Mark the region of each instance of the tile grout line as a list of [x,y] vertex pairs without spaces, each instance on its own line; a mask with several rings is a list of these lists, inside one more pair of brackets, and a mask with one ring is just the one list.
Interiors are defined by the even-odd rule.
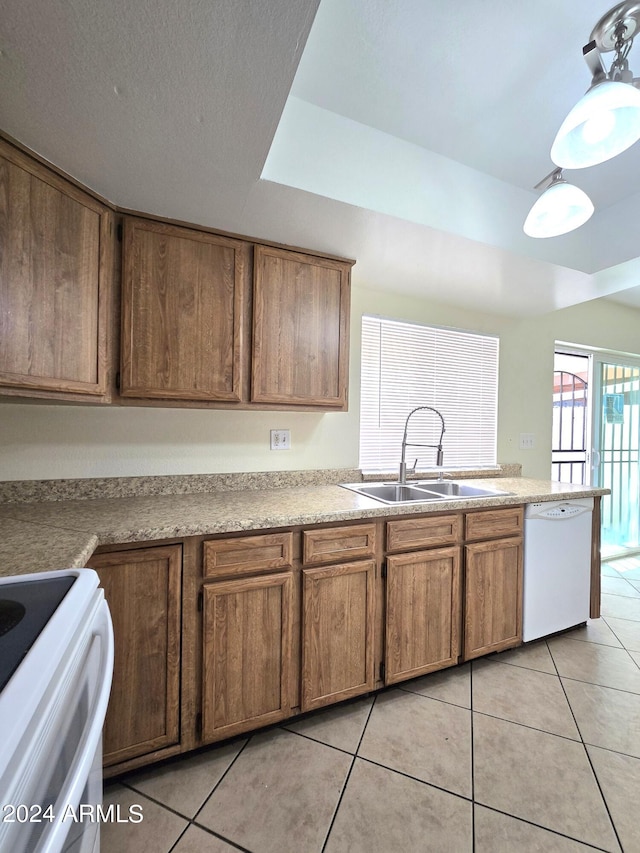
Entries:
[[375,694],[368,714],[359,739],[354,752],[352,758],[340,795],[321,848],[319,853],[324,853],[329,839],[349,781],[358,753],[361,744],[368,725],[369,721],[377,700],[377,694]]
[[[195,820],[190,821],[189,826],[193,826],[200,830],[232,847],[234,850],[238,850],[241,853],[252,853],[252,851],[240,845],[236,842],[220,834],[201,824],[197,823]],[[173,847],[169,853],[174,853]]]
[[177,846],[186,834],[192,823],[188,822],[174,843],[169,849],[166,853],[174,853]]
[[429,788],[442,792],[471,804],[473,804],[473,800],[469,797],[438,785],[433,782],[427,781],[411,774],[363,756],[356,756],[362,761],[385,770]]
[[[565,834],[549,827],[502,810],[488,804],[476,801],[463,795],[418,778],[407,773],[361,756],[360,760],[381,768],[395,774],[411,780],[425,786],[457,798],[469,803],[473,808],[476,804],[482,807],[494,812],[543,830],[550,833],[573,841],[595,850],[602,850],[604,849],[588,842]],[[472,826],[475,830],[475,823],[472,819]],[[473,840],[475,850],[475,836]],[[579,743],[577,740],[572,743]]]
[[[579,741],[552,733],[546,733],[559,737],[563,737],[567,740],[574,743],[580,743],[583,749],[594,779],[598,788],[599,792],[617,842],[621,851],[623,850],[617,830],[596,774],[587,749],[587,745],[584,739],[565,689],[562,678],[559,671],[548,641],[544,640],[546,646],[556,672],[556,676],[559,682],[580,739]],[[602,850],[602,848],[577,839],[571,839],[585,844],[593,849]],[[485,806],[499,813],[515,818],[515,816],[489,806]],[[542,828],[568,838],[572,838],[571,837],[545,827],[540,827]],[[525,820],[525,822],[535,826],[540,826],[533,822]],[[475,805],[475,790],[474,792],[474,807]],[[566,679],[568,680],[579,681],[576,679]],[[524,726],[530,729],[534,727]],[[494,719],[503,719],[497,717]],[[524,725],[519,722],[518,725]],[[580,682],[583,683],[591,683],[589,682]],[[493,716],[488,714],[485,716]],[[520,818],[515,819],[524,820]]]
[[598,777],[594,767],[585,742],[583,740],[583,746],[587,760],[589,764],[607,814],[609,818],[614,835],[621,851],[625,851],[616,827],[615,822],[612,816]]
[[[609,629],[613,634],[616,639],[620,642],[621,646],[626,652],[631,661],[635,664],[638,669],[640,669],[640,662],[636,661],[631,652],[633,650],[629,650],[616,633],[613,627],[606,621],[605,617],[601,617]],[[626,620],[629,621],[636,621],[634,620]],[[609,617],[612,618],[617,618],[615,617]]]
[[475,711],[480,716],[485,717],[507,723],[527,730],[539,732],[543,734],[573,743],[580,743],[582,739],[578,731],[579,737],[577,738],[544,729],[534,725],[499,716],[482,711]]
[[[615,596],[620,603],[620,601],[627,602],[632,602],[638,606],[639,610],[638,614],[628,615],[619,615],[619,613],[612,612],[608,612],[605,614],[601,613],[601,618],[612,618],[634,623],[640,622],[640,596],[636,597],[626,596]],[[618,610],[618,608],[614,608],[614,610]]]
[[[203,801],[196,811],[194,817],[189,817],[178,811],[172,807],[136,787],[135,783],[127,779],[116,780],[116,783],[122,785],[146,798],[182,818],[191,821],[195,820],[210,797],[220,784],[245,748],[254,736],[250,736],[238,751],[229,764],[219,779],[206,795]],[[180,763],[174,759],[183,759],[189,756],[186,753],[185,755],[172,757],[171,763]],[[164,766],[172,766],[160,764],[152,765],[150,769],[159,769]],[[210,744],[214,748],[218,744]],[[205,751],[197,754],[206,754],[206,749]]]
[[191,824],[190,820],[180,813],[153,797],[142,792],[126,781],[120,781],[115,783],[118,784],[132,792],[143,797],[161,808],[182,819],[187,821],[186,825],[180,833],[176,840],[166,852],[167,853],[172,853],[187,831]]
[[611,851],[607,851],[603,848],[559,831],[537,823],[531,820],[518,816],[512,814],[490,805],[482,803],[477,803],[482,807],[493,812],[547,832],[577,843],[586,847],[592,850],[602,851],[602,853],[611,853]]
[[196,812],[191,820],[195,821],[213,794],[220,785],[245,749],[253,739],[254,735],[250,735],[244,743],[221,776],[209,792]]
[[[559,678],[578,683],[585,684],[605,690],[609,690],[631,696],[640,696],[640,693],[635,692],[633,691],[607,685],[600,684],[595,682],[559,674]],[[632,662],[635,663],[635,662],[632,658]]]
[[[560,674],[548,642],[545,641],[554,666],[556,670],[559,682],[579,735],[581,745],[595,781],[617,842],[621,851],[624,849],[621,843],[615,823],[611,814],[597,775],[589,754],[585,740],[564,685],[563,678]],[[576,681],[578,679],[567,679]],[[591,683],[589,682],[578,682],[581,683]]]
[[[428,699],[432,701],[455,707],[461,708],[464,710],[469,710],[469,706],[461,705],[455,702],[413,690],[397,685],[396,689],[406,693]],[[418,676],[418,680],[425,676]],[[441,670],[442,672],[446,672],[449,670]],[[432,674],[437,674],[437,671]]]
[[232,840],[224,836],[197,822],[197,818],[204,808],[206,804],[228,774],[240,756],[248,746],[255,735],[251,735],[245,741],[216,783],[211,789],[194,815],[190,820],[189,826],[193,825],[200,829],[232,846],[243,853],[251,853],[251,851]]
[[[220,783],[235,760],[235,757],[221,778],[211,790],[199,808],[198,808],[194,817],[188,817],[174,808],[147,793],[141,791],[129,782],[121,781],[116,783],[143,797],[168,812],[186,821],[187,824],[167,853],[173,853],[176,847],[186,833],[190,826],[194,826],[219,839],[232,846],[243,853],[252,853],[248,849],[243,847],[236,842],[197,822],[197,816]],[[238,755],[243,751],[245,744],[239,752]]]
[[[550,655],[557,675],[560,680],[564,679],[616,691],[632,695],[640,695],[640,693],[634,693],[634,691],[602,684],[592,681],[588,681],[582,678],[578,678],[562,675],[559,671],[555,661],[551,647],[549,645],[549,641],[545,640]],[[612,627],[606,621],[606,617],[602,616],[600,617],[611,631],[620,644],[619,647],[612,646],[588,640],[579,640],[569,637],[563,637],[567,640],[584,643],[618,651],[624,651],[631,662],[640,669],[640,664],[633,657],[625,645],[616,634]],[[625,620],[634,622],[638,620]]]
[[[121,781],[117,783],[136,794],[138,794],[166,811],[186,821],[186,825],[172,846],[167,851],[167,853],[172,853],[183,838],[190,827],[194,826],[224,841],[243,853],[251,853],[251,851],[239,846],[231,840],[217,833],[202,825],[195,822],[195,818],[190,818],[179,812],[175,809],[152,796],[141,791],[128,782]],[[202,809],[201,805],[197,813]],[[205,800],[209,799],[210,793]]]
[[330,749],[332,749],[343,754],[353,756],[353,753],[348,750],[323,741],[306,733],[294,731],[284,726],[279,727],[288,733],[311,741],[311,742],[320,744]]

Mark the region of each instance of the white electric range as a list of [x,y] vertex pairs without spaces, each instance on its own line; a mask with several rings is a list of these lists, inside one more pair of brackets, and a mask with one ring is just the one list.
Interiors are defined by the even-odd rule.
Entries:
[[0,578],[0,853],[98,853],[102,799],[102,730],[111,684],[113,665],[113,633],[109,611],[95,571],[88,569],[68,570]]

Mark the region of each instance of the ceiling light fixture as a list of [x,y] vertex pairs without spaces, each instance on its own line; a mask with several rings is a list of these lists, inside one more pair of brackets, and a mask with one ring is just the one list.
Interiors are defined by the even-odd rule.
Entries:
[[[559,129],[551,149],[551,159],[558,167],[576,169],[596,165],[618,155],[640,139],[640,91],[637,87],[639,81],[629,69],[627,58],[640,23],[640,2],[628,2],[615,6],[601,18],[592,31],[589,42],[583,49],[583,55],[592,74],[592,84],[586,93],[570,112]],[[603,66],[600,53],[615,51],[615,56],[608,74]]]
[[531,209],[522,228],[528,236],[536,238],[546,238],[560,235],[578,228],[590,218],[594,211],[594,206],[587,194],[577,187],[569,183],[563,178],[561,169],[557,168],[536,185],[535,189],[546,188]]

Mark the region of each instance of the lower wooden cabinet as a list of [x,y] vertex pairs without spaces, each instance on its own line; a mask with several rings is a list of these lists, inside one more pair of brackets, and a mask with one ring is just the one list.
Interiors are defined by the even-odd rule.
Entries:
[[290,680],[291,676],[293,597],[293,572],[287,572],[208,583],[203,585],[202,740],[207,742],[273,723],[291,714]]
[[104,734],[105,764],[108,776],[180,752],[270,725],[299,714],[484,655],[521,644],[522,617],[522,506],[367,522],[187,539],[181,544],[160,545],[95,555],[89,564],[98,571],[113,616],[115,639],[115,674]]
[[515,537],[465,545],[464,659],[468,659],[520,645],[522,636],[522,600],[523,566],[522,541],[521,537]]
[[179,743],[181,588],[182,545],[169,545],[93,555],[88,565],[97,571],[112,616],[115,646],[113,682],[103,734],[104,765],[111,766]]
[[373,690],[375,685],[373,626],[375,615],[375,574],[376,564],[373,559],[326,567],[304,569],[302,592],[302,655],[301,710],[305,711]]
[[385,683],[391,684],[457,663],[460,651],[460,549],[457,545],[387,557],[386,604]]

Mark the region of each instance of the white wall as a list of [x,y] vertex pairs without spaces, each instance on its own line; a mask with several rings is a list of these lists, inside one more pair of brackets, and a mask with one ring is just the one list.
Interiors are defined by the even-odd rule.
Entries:
[[[529,320],[515,321],[492,315],[468,311],[442,303],[371,290],[354,281],[352,305],[350,408],[348,413],[278,412],[234,412],[228,411],[36,405],[9,403],[0,404],[0,480],[233,472],[358,467],[360,323],[362,312],[492,333],[500,335],[500,369],[498,459],[503,462],[520,462],[526,476],[548,478],[550,469],[551,433],[551,390],[554,342],[558,340],[629,352],[640,352],[640,311],[600,299]],[[292,448],[289,452],[269,450],[269,429],[290,428]],[[518,450],[520,432],[535,433],[536,443],[534,450]]]
[[[553,359],[555,342],[560,341],[607,350],[636,354],[640,353],[640,310],[605,300],[598,299],[528,320],[510,324],[501,334],[501,363],[498,459],[508,461],[521,461],[523,472],[536,477],[547,477],[550,469],[552,416],[551,406]],[[521,451],[517,449],[520,432],[533,432],[537,436],[534,450]]]

